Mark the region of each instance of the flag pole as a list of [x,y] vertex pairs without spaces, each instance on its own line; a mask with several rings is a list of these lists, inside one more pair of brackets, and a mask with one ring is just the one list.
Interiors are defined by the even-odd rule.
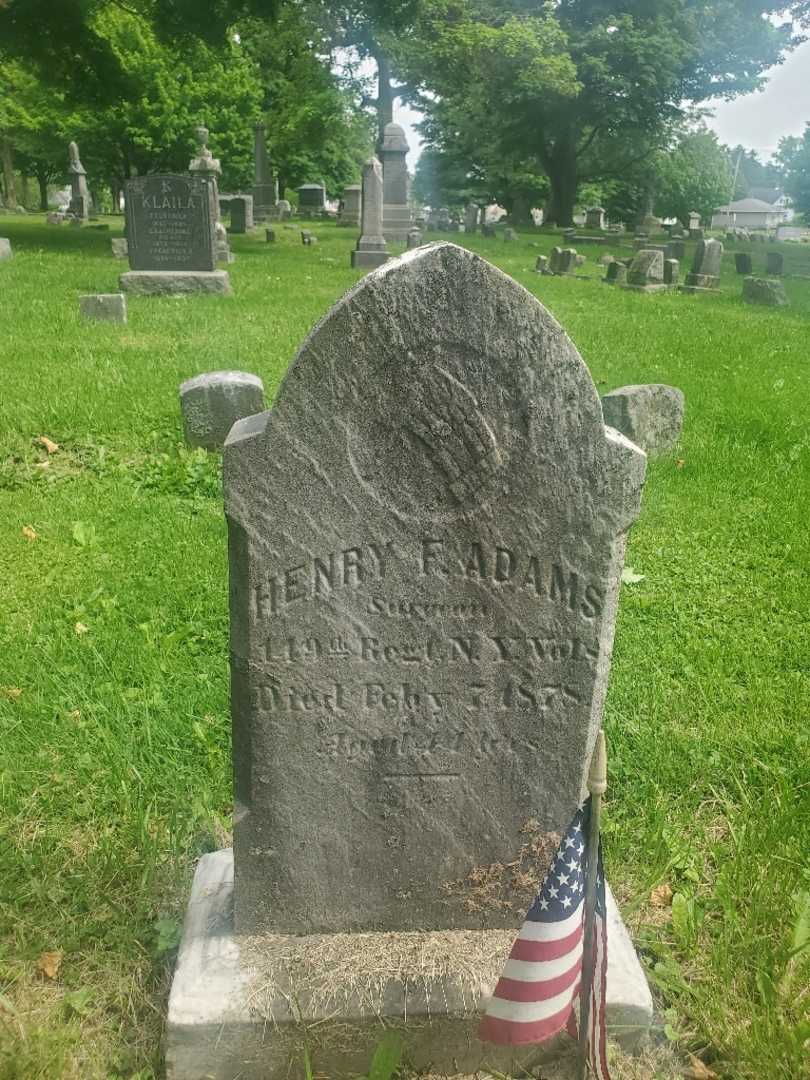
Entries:
[[577,1080],[587,1080],[589,1071],[588,1060],[588,1034],[590,1023],[591,994],[595,971],[594,962],[594,939],[600,821],[602,797],[607,788],[607,757],[604,730],[599,730],[591,762],[587,785],[591,798],[590,819],[587,843],[588,860],[585,893],[582,976],[580,994],[580,1017]]

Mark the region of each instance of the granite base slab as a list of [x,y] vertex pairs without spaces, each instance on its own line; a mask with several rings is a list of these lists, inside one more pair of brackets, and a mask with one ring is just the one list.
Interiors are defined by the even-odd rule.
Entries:
[[364,251],[353,250],[351,254],[351,264],[352,268],[370,267],[377,267],[388,261],[390,257],[388,253],[384,252]]
[[229,274],[225,271],[153,271],[130,271],[121,275],[119,282],[122,291],[138,294],[169,295],[205,293],[224,295],[231,293]]
[[[499,1048],[481,1043],[476,1036],[481,1001],[494,987],[454,978],[426,979],[423,971],[388,980],[376,988],[378,1004],[373,1010],[356,990],[365,945],[384,935],[358,935],[358,967],[343,963],[337,985],[331,970],[324,972],[326,980],[339,987],[339,1003],[303,987],[278,966],[279,942],[316,953],[328,938],[238,938],[233,931],[233,855],[230,849],[204,856],[197,867],[170,996],[167,1025],[166,1062],[167,1080],[264,1080],[304,1078],[304,1045],[316,1073],[333,1077],[365,1075],[376,1044],[386,1028],[401,1029],[408,1063],[450,1076],[486,1068],[511,1072],[540,1061],[554,1063],[566,1076],[573,1051],[573,1041],[564,1034],[543,1047]],[[611,1037],[631,1051],[649,1029],[654,1007],[646,979],[612,896],[608,893],[608,938],[607,1017]],[[512,934],[501,931],[459,931],[486,954],[494,948],[497,969],[510,949]],[[439,935],[419,934],[429,947]],[[270,969],[266,962],[271,951],[274,958]]]

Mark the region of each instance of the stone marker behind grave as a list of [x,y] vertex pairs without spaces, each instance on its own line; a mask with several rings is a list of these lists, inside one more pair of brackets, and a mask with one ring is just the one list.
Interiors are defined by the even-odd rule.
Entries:
[[495,238],[497,234],[496,225],[484,222],[481,227],[481,233],[483,237],[490,238]]
[[753,263],[752,256],[748,253],[735,253],[735,266],[737,274],[742,275],[751,275],[753,271]]
[[665,257],[678,260],[680,261],[684,259],[686,254],[686,246],[684,241],[680,240],[672,240],[667,246]]
[[216,243],[216,259],[228,263],[233,262],[235,258],[230,249],[227,232],[221,220],[219,202],[218,179],[222,172],[219,159],[215,159],[207,145],[209,131],[203,124],[194,128],[194,137],[197,144],[196,154],[189,163],[190,175],[208,180],[213,189],[213,214]]
[[764,278],[746,277],[743,282],[742,298],[746,303],[772,307],[787,306],[789,302],[783,282],[778,280]]
[[121,293],[114,294],[91,294],[79,296],[80,312],[82,317],[89,320],[111,322],[125,325],[127,321],[127,314],[126,297]]
[[355,184],[347,186],[344,190],[337,222],[337,226],[356,228],[360,227],[361,201],[362,185]]
[[254,228],[253,205],[253,197],[248,195],[233,195],[230,201],[230,232],[237,234],[243,234]]
[[680,264],[676,258],[664,259],[664,283],[668,286],[672,287],[678,285]]
[[768,251],[766,257],[766,273],[770,275],[774,275],[778,276],[782,275],[784,268],[784,255],[780,252]]
[[264,389],[262,381],[257,375],[239,371],[217,371],[202,374],[183,382],[180,387],[180,404],[186,441],[190,445],[212,451],[221,450],[235,421],[264,411]]
[[351,254],[351,267],[377,267],[389,259],[385,238],[382,233],[383,193],[383,180],[380,162],[374,156],[363,167],[361,233],[356,248]]
[[669,287],[664,284],[664,256],[663,251],[654,249],[644,249],[637,253],[628,271],[626,282],[621,286],[625,289],[650,293],[664,291]]
[[46,222],[50,225],[61,225],[65,219],[64,213],[57,211],[46,213]]
[[[316,1042],[313,1058],[328,1076],[365,1067],[380,1029],[373,1000],[392,1026],[403,1027],[408,1060],[441,1071],[536,1056],[538,1050],[499,1052],[476,1041],[478,999],[490,991],[543,871],[528,850],[551,852],[581,797],[605,695],[626,534],[638,511],[645,461],[639,449],[605,425],[590,373],[560,326],[533,297],[481,258],[441,243],[408,253],[352,289],[311,334],[285,378],[272,411],[235,424],[225,446],[224,477],[230,540],[232,683],[236,782],[234,903],[237,935],[271,933],[273,943],[234,936],[228,925],[231,894],[228,854],[205,856],[198,871],[169,1009],[167,1061],[171,1080],[195,1076],[189,1062],[216,1076],[280,1076],[301,1059],[299,1016]],[[620,929],[611,927],[611,963],[633,972],[623,1020],[648,1025],[652,1003],[639,966]],[[318,987],[334,973],[333,996],[316,1027]],[[485,903],[476,902],[475,874],[484,866],[489,874]],[[308,960],[287,970],[276,961],[292,949]],[[619,1000],[608,968],[608,1024]],[[340,934],[341,972],[334,972],[335,933]],[[368,961],[385,954],[385,974]]]
[[10,240],[7,238],[0,237],[0,261],[11,259],[13,256],[12,246]]
[[679,389],[663,384],[624,385],[601,398],[605,423],[619,431],[649,455],[666,453],[677,444],[682,431],[684,411],[684,395]]
[[409,205],[407,155],[409,149],[404,129],[397,124],[389,123],[385,127],[379,155],[383,174],[383,234],[387,243],[404,243],[411,226],[411,214]]
[[145,175],[128,180],[126,186],[126,225],[130,271],[120,277],[122,291],[162,294],[201,292],[226,293],[230,291],[228,273],[216,270],[216,188],[210,179],[202,176],[174,175]]
[[693,293],[716,290],[719,286],[721,262],[723,251],[723,245],[718,239],[699,240],[696,248],[692,268],[690,272],[686,277],[684,285],[680,287],[682,292]]
[[621,285],[626,283],[628,268],[625,263],[615,260],[607,266],[604,282],[613,285]]

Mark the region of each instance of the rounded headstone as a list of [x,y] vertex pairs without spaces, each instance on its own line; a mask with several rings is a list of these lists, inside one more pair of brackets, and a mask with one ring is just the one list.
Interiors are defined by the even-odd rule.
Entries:
[[248,373],[229,370],[205,373],[183,382],[180,387],[180,403],[186,441],[190,446],[197,446],[212,451],[222,449],[227,436],[236,421],[264,411],[264,390],[262,381],[258,376]]
[[653,455],[667,452],[678,442],[682,429],[685,403],[682,391],[674,387],[663,384],[624,385],[601,398],[605,424],[619,431],[648,454]]
[[747,303],[774,307],[787,306],[789,302],[785,291],[784,284],[779,280],[748,277],[743,282],[742,298]]

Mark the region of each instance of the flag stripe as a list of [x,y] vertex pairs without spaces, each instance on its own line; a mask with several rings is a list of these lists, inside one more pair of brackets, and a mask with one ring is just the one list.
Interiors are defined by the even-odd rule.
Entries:
[[502,1045],[522,1045],[539,1042],[549,1038],[565,1028],[572,1009],[572,1003],[579,988],[578,984],[574,989],[569,1002],[556,1013],[539,1020],[524,1022],[494,1016],[488,1013],[481,1022],[479,1034],[482,1039]]
[[[513,1020],[523,1023],[530,1023],[543,1020],[556,1014],[572,1001],[573,994],[570,986],[555,995],[542,1001],[522,1002],[515,1002],[497,996],[497,990],[487,1005],[487,1014],[503,1020]],[[577,981],[573,991],[580,985]]]
[[521,935],[515,942],[510,957],[515,960],[533,962],[551,961],[566,955],[581,941],[583,934],[583,929],[581,919],[579,925],[566,937],[548,941],[528,940]]
[[568,987],[579,978],[582,966],[581,957],[569,970],[555,977],[542,981],[532,982],[512,979],[506,975],[500,979],[495,992],[495,997],[511,1001],[522,1002],[541,1001],[553,998]]
[[582,902],[578,906],[571,915],[562,920],[550,922],[543,922],[527,918],[522,927],[519,936],[526,940],[547,941],[556,940],[569,936],[576,928],[581,926],[583,917]]
[[507,978],[514,980],[536,983],[557,978],[570,971],[581,955],[581,950],[577,949],[569,954],[556,960],[532,963],[511,959],[507,961],[503,974]]

